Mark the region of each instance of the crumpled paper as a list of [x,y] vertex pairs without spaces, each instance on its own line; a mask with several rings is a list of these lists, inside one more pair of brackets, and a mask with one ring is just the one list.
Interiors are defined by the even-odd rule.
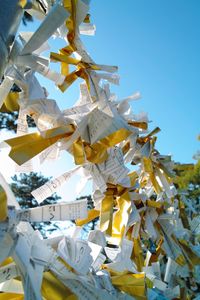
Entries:
[[[134,114],[130,102],[140,99],[139,91],[120,101],[110,90],[110,83],[118,85],[117,67],[96,64],[86,51],[79,34],[94,34],[95,26],[90,23],[89,1],[81,0],[43,1],[28,3],[20,0],[20,5],[31,14],[41,20],[41,24],[35,33],[20,33],[13,45],[0,89],[0,99],[3,111],[19,110],[18,132],[16,137],[5,141],[1,146],[11,146],[9,156],[22,167],[38,154],[41,163],[48,159],[56,159],[66,150],[73,156],[76,167],[53,179],[32,193],[39,204],[76,174],[82,174],[79,191],[90,179],[93,183],[93,195],[94,209],[87,210],[87,200],[72,201],[26,209],[21,209],[5,180],[0,175],[0,292],[0,299],[22,299],[31,300],[45,299],[49,300],[62,299],[189,299],[198,299],[199,266],[200,262],[199,241],[199,216],[189,218],[185,212],[185,206],[191,208],[184,196],[178,194],[173,183],[173,163],[169,155],[161,155],[156,148],[156,134],[160,131],[159,127],[149,132],[147,113]],[[53,82],[64,92],[78,78],[84,79],[80,86],[80,97],[73,107],[60,111],[56,101],[48,98],[46,90],[41,87],[35,75],[38,72]],[[73,234],[44,240],[31,226],[29,222],[39,222],[52,220],[75,220],[76,228]],[[65,39],[67,46],[50,54],[50,60],[60,64],[61,68],[60,74],[49,69],[49,59],[40,54],[48,48],[47,40],[52,36]],[[96,229],[89,232],[88,238],[83,241],[80,231],[81,227],[99,217],[99,223]],[[28,114],[36,122],[37,132],[29,134],[25,121]],[[10,90],[14,82],[22,89],[19,94],[11,95]]]

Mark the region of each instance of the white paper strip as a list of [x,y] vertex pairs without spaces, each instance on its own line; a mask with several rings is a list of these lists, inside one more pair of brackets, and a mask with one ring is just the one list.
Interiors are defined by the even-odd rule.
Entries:
[[57,28],[61,26],[67,18],[68,18],[69,14],[66,9],[58,4],[56,4],[49,13],[40,26],[32,36],[28,42],[23,49],[21,55],[24,55],[32,52],[39,48],[44,42],[48,40],[49,37],[55,32]]
[[53,205],[47,205],[29,209],[24,210],[20,210],[18,213],[18,217],[20,221],[36,222],[57,221],[73,220],[78,219],[83,219],[87,217],[87,199],[65,203],[61,203]]
[[5,78],[1,84],[0,87],[0,108],[1,108],[3,104],[5,99],[10,91],[12,87],[14,82],[11,78],[7,77],[5,77]]
[[12,263],[5,266],[1,267],[0,268],[0,282],[3,282],[14,278],[20,275],[20,274],[17,267],[14,263]]
[[80,167],[78,167],[74,169],[65,173],[58,177],[48,182],[42,186],[35,190],[31,193],[38,202],[39,203],[40,203],[47,198],[57,191],[57,190],[61,185],[65,183],[78,171]]

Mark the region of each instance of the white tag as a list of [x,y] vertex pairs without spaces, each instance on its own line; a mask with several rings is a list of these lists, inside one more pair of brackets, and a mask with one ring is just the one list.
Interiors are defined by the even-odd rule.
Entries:
[[58,177],[44,184],[44,185],[33,191],[31,193],[38,202],[39,203],[40,203],[47,198],[57,191],[57,189],[63,185],[65,183],[78,171],[80,167],[78,167],[74,169],[65,173]]
[[71,266],[75,269],[78,273],[86,275],[89,271],[89,269],[93,261],[91,254],[90,256],[91,249],[88,245],[87,242],[82,240],[69,238],[70,237],[66,237],[62,240],[61,240],[58,246],[58,254]]
[[54,33],[56,29],[62,25],[67,18],[68,18],[69,14],[66,9],[58,4],[57,4],[53,6],[53,7],[40,26],[32,36],[23,49],[21,55],[25,55],[26,54],[31,53],[41,47],[41,45],[45,43],[44,42],[48,40],[49,37]]
[[3,282],[14,278],[20,275],[19,270],[18,272],[17,266],[13,263],[7,265],[6,266],[0,267],[0,282]]
[[83,219],[87,217],[87,200],[85,199],[83,200],[77,200],[72,202],[55,204],[56,205],[47,205],[28,209],[19,211],[18,213],[18,217],[21,221],[36,222],[58,221],[72,220],[79,219]]
[[1,82],[0,89],[0,108],[1,108],[4,102],[4,101],[9,93],[13,85],[14,81],[14,80],[6,76],[2,83]]

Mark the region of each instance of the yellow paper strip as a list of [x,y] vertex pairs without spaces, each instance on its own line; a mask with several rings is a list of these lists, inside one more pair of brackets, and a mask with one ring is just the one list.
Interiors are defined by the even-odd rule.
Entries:
[[100,220],[100,229],[102,232],[106,232],[107,234],[111,236],[112,235],[112,231],[113,213],[113,204],[114,206],[113,199],[113,195],[106,195],[104,199],[103,199],[101,203]]
[[75,221],[77,226],[81,226],[86,224],[90,222],[96,218],[99,217],[100,213],[100,211],[95,209],[91,209],[93,210],[89,210],[88,213],[88,217],[85,219],[78,219]]
[[18,101],[19,97],[19,93],[15,92],[10,92],[4,101],[4,102],[1,108],[0,107],[0,112],[4,112],[7,113],[17,111],[19,111],[19,106]]
[[38,133],[34,133],[25,135],[10,139],[5,141],[7,144],[11,146],[11,150],[9,154],[9,155],[16,163],[20,165],[24,163],[38,154],[58,141],[59,139],[66,138],[70,137],[73,133],[74,132],[74,128],[69,126],[62,126],[60,127],[51,129],[46,131],[44,134],[45,137]]
[[4,190],[1,186],[0,184],[0,221],[4,221],[7,217],[7,198],[6,194]]

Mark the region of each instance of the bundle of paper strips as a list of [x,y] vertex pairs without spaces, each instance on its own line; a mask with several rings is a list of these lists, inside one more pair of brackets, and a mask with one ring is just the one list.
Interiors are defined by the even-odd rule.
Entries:
[[[118,84],[117,67],[98,64],[88,54],[80,38],[81,34],[93,35],[96,27],[90,23],[89,0],[68,0],[56,1],[44,0],[28,2],[19,0],[20,10],[26,10],[41,21],[39,28],[33,33],[27,32],[19,33],[12,45],[0,89],[1,112],[19,110],[17,136],[1,143],[1,147],[10,146],[9,156],[18,164],[18,171],[24,172],[30,168],[31,159],[39,154],[41,163],[53,157],[57,158],[60,152],[67,151],[74,157],[75,168],[66,172],[31,193],[39,203],[37,208],[21,209],[3,176],[0,177],[1,190],[0,199],[0,299],[51,300],[70,299],[152,299],[200,299],[196,292],[200,277],[199,267],[200,263],[199,239],[200,229],[200,217],[193,212],[191,219],[185,214],[185,207],[190,205],[182,195],[178,195],[173,184],[173,163],[169,155],[161,155],[156,149],[156,135],[160,129],[156,128],[149,133],[147,115],[132,113],[130,102],[140,98],[140,94],[136,93],[120,101],[110,90],[110,84]],[[77,173],[82,173],[82,184],[92,179],[94,208],[88,211],[86,199],[75,201],[39,206],[42,201],[51,195]],[[50,100],[34,74],[40,73],[54,83],[63,93],[78,78],[84,79],[80,86],[80,98],[72,108],[61,111],[55,100]],[[32,228],[31,223],[52,220],[75,220],[76,228],[72,235],[44,239]],[[67,45],[56,53],[51,52],[50,59],[40,55],[49,47],[47,41],[53,34],[56,39],[64,39]],[[82,226],[97,218],[101,219],[95,230],[90,231],[87,240],[82,239],[79,233]],[[33,118],[37,127],[37,132],[28,134],[27,115]],[[59,63],[61,67],[61,73],[49,69],[49,60]],[[14,83],[22,90],[18,93],[9,92]]]

